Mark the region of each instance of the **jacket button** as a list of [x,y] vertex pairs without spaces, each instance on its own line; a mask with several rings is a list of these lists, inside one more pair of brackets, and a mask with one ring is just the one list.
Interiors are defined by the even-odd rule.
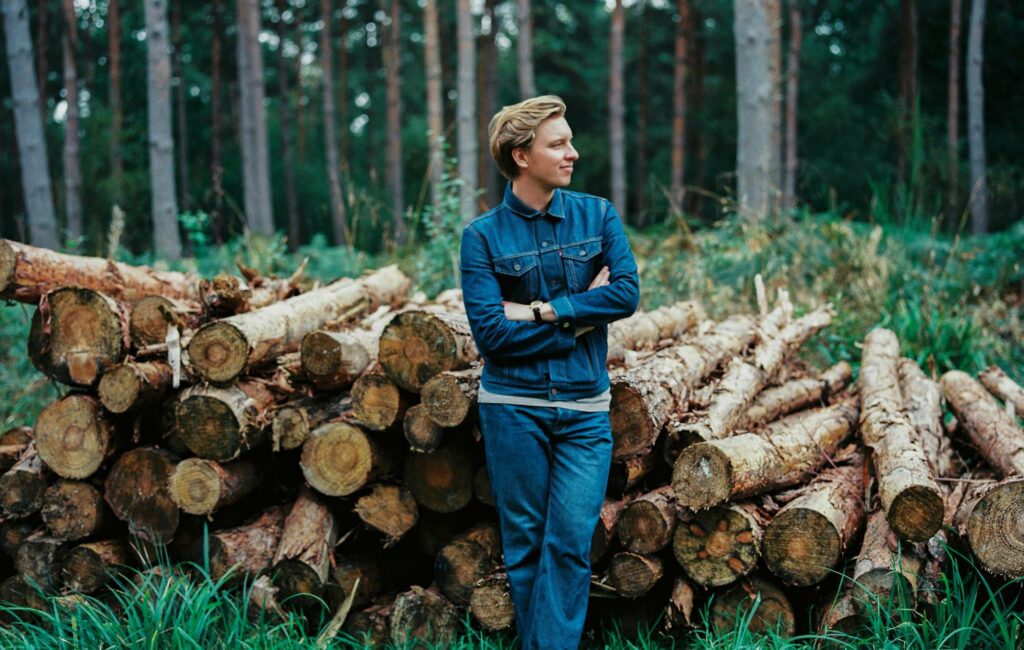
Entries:
[[568,329],[570,327],[570,323],[567,321],[565,322],[563,322],[562,326],[564,329]]
[[542,247],[547,247],[549,244],[549,242],[547,241],[542,241],[541,244]]
[[585,254],[585,249],[581,248],[579,251],[580,256],[581,255]]
[[513,270],[520,270],[521,267],[520,264],[516,263],[518,264],[514,264],[513,268],[515,269]]

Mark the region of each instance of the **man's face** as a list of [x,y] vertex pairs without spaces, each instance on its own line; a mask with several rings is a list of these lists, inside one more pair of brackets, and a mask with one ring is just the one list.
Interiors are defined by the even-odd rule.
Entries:
[[529,148],[521,149],[522,156],[516,156],[520,171],[520,177],[529,178],[548,189],[567,187],[571,180],[574,162],[580,156],[571,143],[573,133],[564,117],[558,116],[545,119],[538,128],[535,139]]

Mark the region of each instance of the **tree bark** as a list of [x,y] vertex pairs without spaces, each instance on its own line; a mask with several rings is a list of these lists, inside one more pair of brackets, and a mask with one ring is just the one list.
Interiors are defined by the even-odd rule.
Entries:
[[974,447],[978,450],[987,463],[1003,477],[1024,476],[1024,433],[1014,420],[996,402],[981,384],[962,371],[949,371],[943,375],[940,382],[943,394]]
[[623,223],[627,223],[628,212],[625,155],[626,142],[625,137],[625,122],[624,65],[623,43],[625,34],[625,11],[622,5],[622,0],[616,0],[611,18],[611,28],[609,46],[609,88],[608,92],[609,118],[609,151],[611,176],[610,181],[612,203],[616,206]]
[[852,378],[852,368],[848,362],[841,361],[814,378],[795,379],[775,387],[767,388],[756,397],[741,421],[740,428],[750,428],[773,421],[783,416],[813,405],[824,405],[848,384]]
[[442,145],[445,135],[443,113],[441,51],[438,30],[438,19],[437,0],[426,0],[424,8],[424,51],[426,72],[427,117],[429,150],[429,173],[431,185],[431,200],[434,211],[433,220],[436,226],[440,223],[440,208],[442,197],[442,181],[445,163]]
[[413,453],[407,457],[404,468],[403,477],[406,485],[412,492],[417,502],[426,509],[439,513],[451,513],[460,510],[471,501],[473,493],[474,468],[468,451],[456,445],[448,445],[428,453]]
[[120,456],[111,469],[105,481],[105,498],[116,517],[128,523],[129,530],[143,539],[154,544],[166,544],[172,540],[179,524],[179,509],[171,497],[168,485],[170,476],[174,469],[177,459],[173,454],[156,447],[141,447],[129,451]]
[[662,459],[654,450],[644,455],[638,456],[612,463],[609,473],[606,495],[623,495],[630,491],[640,483],[649,475],[659,469]]
[[606,554],[610,549],[614,540],[617,523],[622,511],[629,502],[631,497],[625,497],[617,499],[605,499],[601,509],[598,521],[592,539],[590,554],[590,565],[596,565]]
[[82,394],[72,394],[50,404],[41,411],[36,421],[34,437],[39,455],[49,468],[63,478],[78,479],[87,478],[97,471],[102,463],[113,454],[117,441],[112,423],[105,416],[98,401],[93,397]]
[[932,476],[938,478],[955,476],[956,470],[950,441],[946,434],[942,423],[943,409],[941,390],[937,383],[927,377],[915,361],[903,357],[898,364],[899,378],[904,410],[917,432],[922,449],[931,469]]
[[56,591],[61,582],[60,569],[60,559],[63,554],[64,542],[48,536],[42,531],[37,531],[27,538],[19,545],[15,558],[15,567],[18,573],[23,577],[30,587],[51,594]]
[[344,196],[342,191],[341,168],[338,151],[336,131],[336,113],[334,104],[333,69],[330,26],[332,21],[331,0],[320,0],[321,17],[324,23],[320,35],[320,61],[323,88],[322,95],[324,118],[324,137],[330,198],[330,212],[335,244],[339,246],[346,246],[350,245]]
[[488,523],[482,523],[455,537],[440,550],[434,564],[434,573],[436,586],[452,603],[462,606],[469,605],[474,586],[481,580],[490,575],[501,560],[502,550],[498,526]]
[[990,393],[1000,399],[1007,405],[1012,405],[1015,415],[1019,418],[1024,417],[1024,388],[1012,380],[1000,367],[994,365],[987,368],[979,374],[980,381]]
[[352,509],[366,525],[384,534],[385,538],[382,548],[390,548],[407,534],[418,522],[418,508],[412,493],[404,486],[379,484],[373,487],[369,493],[359,498]]
[[974,485],[968,491],[958,509],[953,522],[956,530],[966,539],[975,558],[982,567],[992,574],[1016,580],[1024,575],[1024,559],[1019,551],[1024,540],[1024,528],[1021,524],[1019,514],[1024,506],[1024,478],[1018,475],[999,481],[989,481]]
[[461,314],[420,310],[411,310],[397,314],[384,329],[379,342],[379,361],[383,370],[399,387],[418,394],[427,381],[441,372],[464,369],[479,357],[466,317]]
[[[383,564],[374,558],[359,555],[355,556],[337,557],[332,573],[333,582],[328,586],[328,603],[334,602],[340,604],[355,591],[354,599],[351,604],[351,608],[361,608],[370,605],[380,594],[384,592],[388,585]],[[360,581],[357,588],[355,580]]]
[[0,476],[0,515],[6,518],[19,519],[26,518],[39,511],[43,503],[44,494],[47,488],[47,470],[42,458],[38,455],[33,447],[28,447],[16,464]]
[[954,228],[960,226],[957,213],[959,204],[959,120],[960,78],[960,53],[962,4],[961,0],[950,0],[950,17],[948,67],[947,102],[947,214],[946,223]]
[[462,222],[466,223],[478,214],[476,196],[478,181],[476,176],[477,166],[476,105],[475,63],[474,22],[469,0],[456,0],[457,36],[458,53],[457,60],[457,135],[458,173],[461,184],[459,189],[460,199],[460,211]]
[[63,155],[65,190],[65,227],[68,239],[72,241],[79,240],[83,235],[82,180],[80,151],[81,147],[77,60],[79,47],[78,22],[73,0],[62,0],[64,29],[62,35],[63,73],[65,96],[67,107],[64,123],[64,140]]
[[259,470],[252,462],[241,460],[222,465],[214,461],[198,458],[189,458],[179,463],[174,469],[169,480],[169,488],[172,499],[186,513],[196,515],[209,515],[222,508],[236,502],[255,489],[259,485],[261,478]]
[[431,419],[425,406],[421,403],[409,407],[403,420],[403,430],[405,438],[409,445],[411,450],[415,452],[430,452],[436,450],[441,444],[445,430]]
[[983,44],[986,0],[973,0],[971,7],[967,47],[967,68],[966,72],[968,115],[968,138],[971,174],[970,208],[971,212],[971,230],[973,234],[985,234],[988,230],[988,189],[986,177],[986,159],[984,113],[983,67],[984,57]]
[[377,360],[379,331],[375,332],[367,329],[355,328],[342,331],[316,330],[303,337],[300,349],[300,354],[303,376],[321,390],[335,390],[349,387]]
[[845,403],[796,414],[775,422],[759,434],[746,434],[695,444],[684,449],[676,460],[672,481],[679,503],[694,510],[711,507],[732,498],[751,496],[790,486],[806,480],[808,472],[813,472],[826,463],[841,443],[855,428],[858,410],[855,404]]
[[533,50],[533,38],[532,34],[533,24],[531,13],[531,0],[517,0],[517,63],[520,100],[528,99],[537,95],[535,76]]
[[690,583],[683,577],[676,577],[665,613],[665,629],[671,633],[696,627],[697,621],[695,614],[696,591]]
[[636,117],[634,175],[633,189],[635,213],[633,219],[634,226],[643,227],[647,221],[646,191],[647,181],[647,160],[648,156],[647,145],[650,110],[648,34],[647,4],[645,0],[641,0],[638,10],[638,51],[636,65],[638,105]]
[[797,145],[797,138],[799,95],[800,63],[803,36],[800,4],[799,0],[789,0],[789,24],[790,30],[789,47],[787,59],[785,125],[785,152],[782,208],[791,210],[796,204],[796,181],[798,168]]
[[22,454],[31,446],[33,439],[33,434],[32,427],[26,426],[21,426],[4,431],[0,436],[0,472],[5,472],[15,465],[21,457]]
[[251,521],[238,527],[211,532],[209,536],[209,567],[210,577],[214,580],[220,580],[233,568],[236,580],[242,580],[254,577],[266,571],[271,565],[282,536],[287,509],[279,506],[270,508]]
[[274,396],[266,386],[258,380],[246,380],[224,388],[211,385],[197,384],[179,393],[174,409],[174,416],[178,434],[190,451],[199,457],[219,461],[230,461],[244,452],[262,445],[269,437],[266,428],[270,422]]
[[259,39],[261,28],[261,5],[259,0],[238,0],[237,5],[237,46],[241,141],[244,207],[247,225],[253,232],[271,236],[274,231],[270,184],[269,163],[262,49]]
[[408,291],[409,279],[394,266],[388,266],[357,280],[342,279],[323,287],[256,310],[210,323],[200,328],[187,346],[188,365],[198,376],[208,381],[223,383],[232,381],[244,372],[269,362],[283,354],[298,350],[305,335],[330,324],[337,324],[360,314],[364,314],[382,304],[395,304],[403,301]]
[[29,241],[34,245],[51,249],[58,249],[61,243],[53,203],[48,159],[40,106],[41,95],[33,68],[32,45],[28,25],[29,12],[25,0],[3,0],[4,27],[15,123],[25,207],[29,230]]
[[313,431],[303,445],[300,466],[308,484],[319,492],[329,496],[347,496],[377,480],[390,474],[394,465],[394,460],[388,452],[376,439],[355,425],[342,421],[336,421],[324,425]]
[[109,135],[111,172],[114,204],[121,204],[124,200],[124,164],[122,148],[123,116],[121,85],[121,48],[122,30],[120,6],[120,0],[108,0],[107,21],[109,81],[108,101],[111,113],[111,119]]
[[154,250],[158,256],[174,261],[181,257],[181,243],[178,226],[178,208],[175,189],[174,162],[174,145],[171,122],[171,70],[167,20],[167,0],[145,0],[145,12],[147,55],[147,106],[150,174]]
[[694,583],[704,587],[717,587],[730,584],[752,572],[759,564],[763,531],[769,520],[769,513],[753,502],[740,502],[716,507],[694,513],[677,524],[672,543],[672,550],[677,561]]
[[[382,52],[386,82],[386,98],[387,108],[386,115],[388,136],[386,145],[387,165],[387,183],[392,215],[392,232],[396,247],[404,247],[408,239],[404,217],[405,206],[402,155],[402,112],[401,89],[402,82],[401,61],[401,6],[399,0],[390,0],[390,21],[383,30]],[[384,4],[385,0],[381,0],[383,11],[387,12]]]
[[686,97],[688,34],[690,23],[690,7],[689,0],[676,0],[678,22],[675,29],[675,45],[674,56],[671,170],[670,190],[671,206],[676,213],[681,213],[684,208],[685,184]]
[[671,414],[681,410],[689,396],[723,360],[739,354],[753,338],[755,323],[752,318],[745,316],[734,316],[716,325],[714,329],[691,342],[668,348],[661,351],[635,368],[629,370],[612,381],[611,426],[614,440],[613,459],[620,460],[641,454],[649,450]]
[[[291,597],[305,594],[320,597],[329,576],[332,553],[338,533],[335,519],[331,512],[311,490],[303,488],[285,520],[282,536],[273,560],[274,574],[274,585],[279,588],[282,602]],[[292,598],[293,605],[301,606],[311,604],[306,598]]]
[[628,352],[655,348],[663,341],[679,338],[707,319],[702,305],[694,301],[682,301],[650,311],[636,313],[625,319],[611,323],[608,328],[608,353],[607,360],[611,364],[624,362],[631,366]]
[[879,509],[869,514],[862,544],[853,572],[852,580],[856,586],[854,606],[863,616],[880,605],[884,608],[890,601],[901,602],[894,593],[901,590],[912,603],[921,566],[920,558],[909,544],[902,544],[898,536],[889,526],[885,510]]
[[81,481],[57,480],[44,493],[40,511],[41,517],[48,530],[56,538],[72,541],[88,537],[98,533],[108,518],[101,491],[89,483]]
[[88,594],[96,592],[108,583],[117,566],[132,565],[132,550],[125,541],[112,539],[81,544],[70,550],[63,559],[61,571],[64,586],[72,592]]
[[889,519],[889,525],[901,538],[913,541],[923,541],[935,534],[942,524],[944,511],[944,498],[933,476],[916,430],[904,411],[904,401],[900,389],[897,366],[899,358],[899,341],[891,331],[879,328],[867,334],[863,346],[862,365],[858,380],[862,401],[861,420],[861,435],[866,445],[871,448],[881,503]]
[[278,100],[280,137],[288,220],[288,239],[289,249],[295,253],[301,243],[300,219],[296,193],[294,145],[293,146],[291,96],[289,82],[289,66],[284,54],[286,35],[286,27],[283,16],[288,7],[287,0],[275,0],[278,18],[275,24],[275,29],[279,42],[276,60],[276,70],[278,86]]
[[312,431],[329,422],[343,417],[352,412],[351,399],[330,395],[314,395],[284,404],[274,411],[272,426],[272,438],[274,451],[294,449],[301,447],[309,437]]

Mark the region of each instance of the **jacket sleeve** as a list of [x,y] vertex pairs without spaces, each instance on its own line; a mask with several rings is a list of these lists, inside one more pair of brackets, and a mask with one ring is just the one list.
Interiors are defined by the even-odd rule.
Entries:
[[609,266],[609,285],[557,298],[550,303],[557,316],[559,326],[568,323],[571,327],[598,326],[628,317],[636,311],[639,303],[639,290],[638,269],[619,216],[614,207],[608,201],[603,219],[602,255],[599,266]]
[[574,329],[569,325],[508,320],[505,315],[500,288],[485,239],[471,226],[467,226],[463,231],[461,244],[460,263],[463,297],[471,330],[478,349],[485,358],[492,357],[513,360],[535,358],[539,356],[560,356],[566,354],[575,347]]

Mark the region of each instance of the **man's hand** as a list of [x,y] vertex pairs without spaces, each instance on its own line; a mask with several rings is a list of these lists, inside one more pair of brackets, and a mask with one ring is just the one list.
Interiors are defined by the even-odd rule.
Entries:
[[[506,318],[511,321],[533,321],[534,317],[533,312],[529,305],[508,301],[502,301]],[[609,267],[603,266],[599,271],[586,290],[590,290],[609,285],[609,280],[610,272]],[[553,322],[557,320],[553,311],[549,303],[545,303],[541,308],[541,318],[546,322]]]
[[599,271],[588,287],[588,290],[590,290],[604,286],[608,286],[609,284],[610,271],[608,266],[603,266]]

